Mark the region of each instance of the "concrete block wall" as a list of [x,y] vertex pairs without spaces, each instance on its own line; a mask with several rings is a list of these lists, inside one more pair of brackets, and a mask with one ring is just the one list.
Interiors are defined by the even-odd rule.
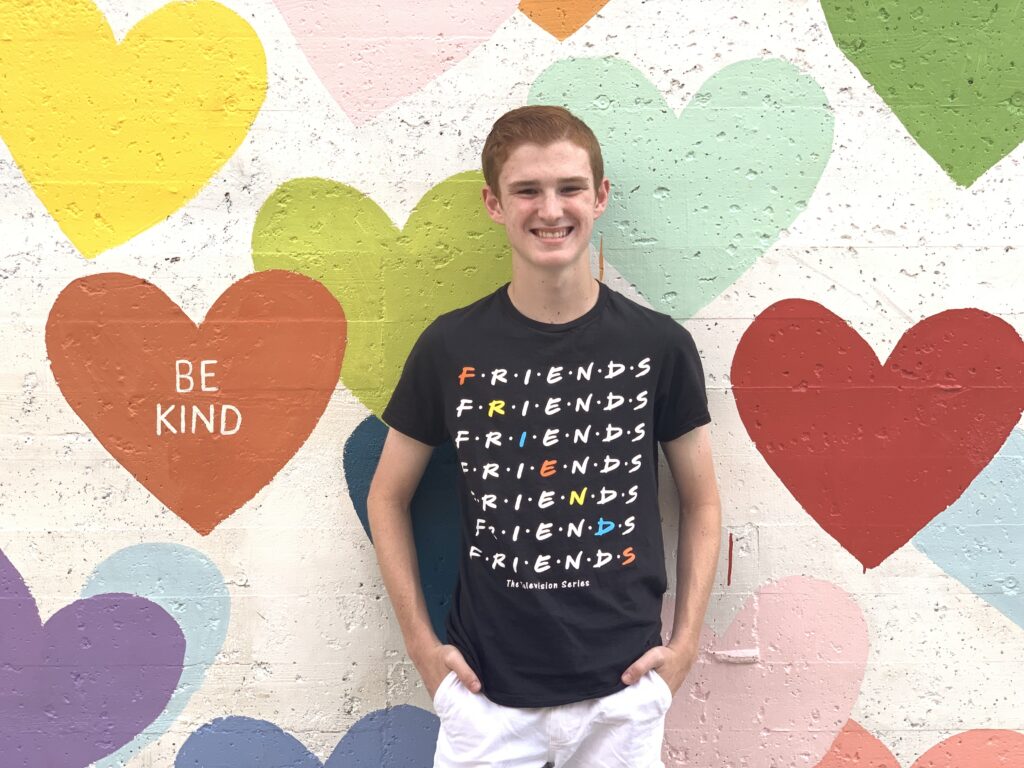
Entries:
[[[2,0],[0,47],[0,392],[0,765],[111,768],[429,765],[438,720],[400,641],[365,529],[365,498],[385,429],[378,418],[413,340],[434,315],[484,296],[509,278],[508,247],[479,204],[479,150],[492,121],[505,110],[528,103],[563,103],[589,122],[601,138],[614,201],[599,226],[606,283],[687,325],[704,358],[724,515],[723,550],[701,656],[666,720],[666,765],[885,768],[1024,765],[1024,345],[1021,341],[1024,151],[1023,9],[972,0],[927,4],[837,0],[476,0],[333,0]],[[417,538],[433,620],[440,623],[454,570],[451,446],[438,449],[420,491]],[[676,527],[671,486],[661,488],[667,541]]]

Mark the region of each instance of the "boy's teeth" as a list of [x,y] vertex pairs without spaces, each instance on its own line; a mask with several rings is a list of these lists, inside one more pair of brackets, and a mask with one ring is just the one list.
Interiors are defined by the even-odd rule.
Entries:
[[567,236],[569,229],[564,227],[563,229],[552,231],[536,230],[539,237],[546,238],[551,238],[553,239]]

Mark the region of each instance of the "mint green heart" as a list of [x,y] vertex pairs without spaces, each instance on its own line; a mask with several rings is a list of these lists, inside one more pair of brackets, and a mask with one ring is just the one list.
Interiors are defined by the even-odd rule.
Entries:
[[586,122],[600,141],[612,192],[610,204],[595,226],[608,261],[640,290],[653,307],[684,320],[726,289],[764,253],[807,204],[831,152],[834,122],[824,93],[813,79],[782,60],[750,60],[726,67],[707,80],[677,119],[658,90],[635,67],[617,59],[568,59],[550,66],[531,85],[529,103],[563,105]]
[[344,184],[320,178],[293,179],[279,187],[262,206],[255,223],[252,238],[253,261],[256,270],[289,269],[322,282],[340,302],[346,314],[348,341],[340,380],[373,413],[379,415],[390,397],[411,347],[422,330],[438,315],[470,303],[490,293],[510,279],[511,265],[505,230],[489,220],[480,197],[484,181],[480,172],[463,172],[436,185],[420,200],[401,231],[368,196]]
[[974,0],[926,0],[910,3],[875,0],[822,0],[822,7],[835,42],[895,114],[918,144],[959,184],[967,187],[1024,140],[1024,5],[1019,2],[978,2]]

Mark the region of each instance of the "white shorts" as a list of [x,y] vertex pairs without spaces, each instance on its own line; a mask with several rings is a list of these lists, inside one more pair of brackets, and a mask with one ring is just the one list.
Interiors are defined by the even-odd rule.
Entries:
[[533,708],[513,708],[495,704],[484,695],[471,693],[451,671],[437,689],[433,704],[441,721],[433,768],[541,768],[552,765],[556,768],[664,768],[661,758],[665,719],[673,695],[662,677],[652,670],[631,686],[608,696],[553,707]]

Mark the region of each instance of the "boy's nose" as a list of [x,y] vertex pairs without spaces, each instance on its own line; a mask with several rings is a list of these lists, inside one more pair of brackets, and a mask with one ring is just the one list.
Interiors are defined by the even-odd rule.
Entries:
[[541,217],[547,220],[557,219],[561,216],[562,208],[560,201],[556,193],[547,193],[542,196],[540,204],[540,212]]

